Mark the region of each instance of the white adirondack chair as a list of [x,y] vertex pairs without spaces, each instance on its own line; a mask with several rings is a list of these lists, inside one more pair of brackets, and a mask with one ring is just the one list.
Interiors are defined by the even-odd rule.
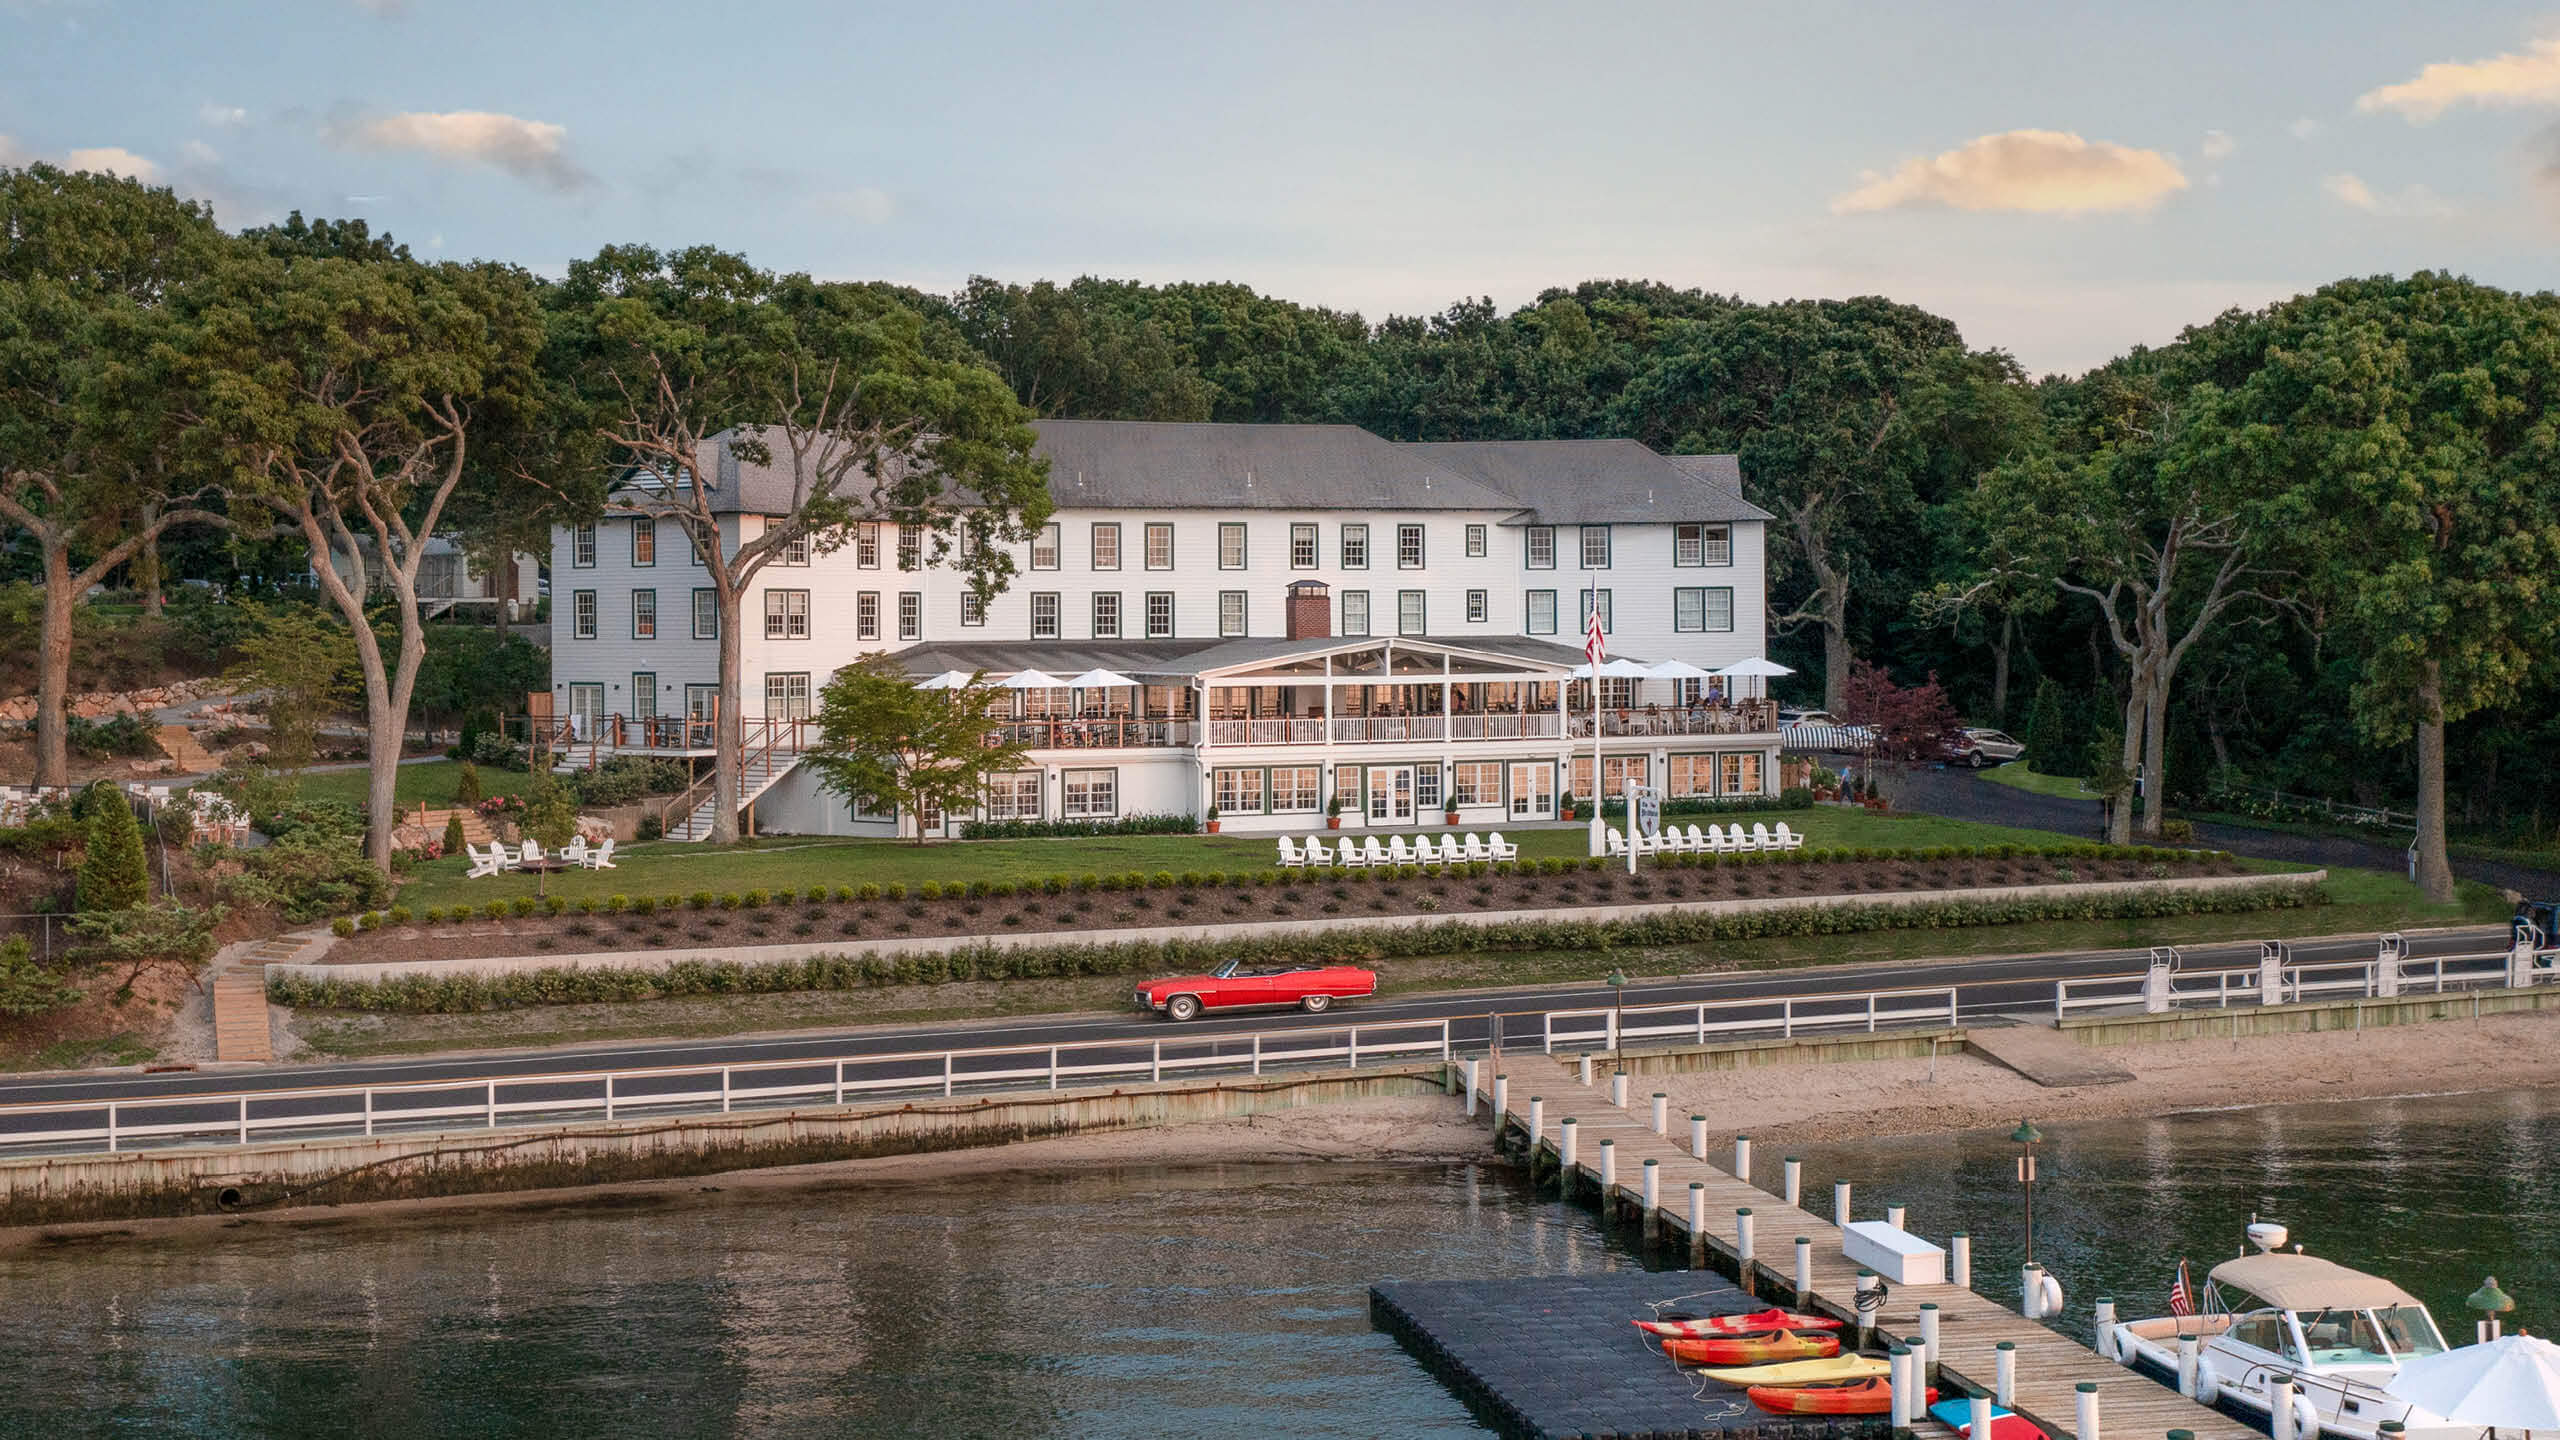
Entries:
[[1753,841],[1757,848],[1765,850],[1774,850],[1784,848],[1772,837],[1764,822],[1752,825]]
[[585,868],[588,851],[585,839],[582,835],[574,838],[559,854],[559,859]]
[[1389,863],[1400,864],[1413,863],[1415,858],[1411,847],[1404,836],[1400,834],[1391,837],[1386,852]]
[[1499,861],[1517,860],[1520,853],[1517,843],[1507,842],[1500,832],[1491,832],[1489,839],[1490,858]]
[[537,841],[529,838],[523,842],[518,854],[516,862],[519,866],[526,863],[538,862],[544,858],[542,849]]
[[479,878],[498,874],[504,869],[503,846],[494,844],[489,851],[484,852],[466,843],[465,848],[470,864],[465,878]]
[[1276,838],[1278,853],[1277,866],[1284,868],[1302,868],[1306,863],[1305,857],[1298,849],[1290,837],[1283,835]]
[[1384,866],[1392,862],[1390,852],[1382,845],[1378,837],[1372,835],[1365,837],[1363,849],[1363,862],[1370,867]]
[[1336,858],[1334,852],[1326,846],[1320,837],[1311,836],[1306,842],[1304,863],[1313,866],[1333,866]]
[[1624,835],[1614,825],[1606,828],[1605,845],[1605,853],[1610,856],[1623,857],[1628,853],[1628,844]]
[[617,843],[614,838],[608,837],[595,849],[588,852],[581,863],[587,868],[597,870],[616,868],[612,857]]
[[1468,832],[1463,839],[1463,857],[1470,862],[1491,860],[1491,854],[1485,845],[1481,836],[1473,832]]
[[1780,821],[1775,828],[1775,838],[1784,849],[1798,849],[1803,847],[1806,837],[1792,830],[1786,822]]

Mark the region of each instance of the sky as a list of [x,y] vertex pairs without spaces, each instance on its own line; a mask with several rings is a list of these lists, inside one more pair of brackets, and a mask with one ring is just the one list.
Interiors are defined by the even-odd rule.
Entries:
[[1881,294],[1936,310],[2037,373],[2078,371],[2236,306],[2263,305],[2342,276],[2438,268],[2529,291],[2560,282],[2560,11],[2503,3],[1929,3],[1239,3],[660,3],[656,0],[0,0],[0,164],[47,160],[139,176],[209,201],[229,227],[305,214],[363,218],[430,257],[498,257],[550,275],[608,243],[717,244],[771,268],[952,290],[972,276],[1228,281],[1381,320],[1483,295],[1508,308],[1588,278],[1640,277],[1756,299]]

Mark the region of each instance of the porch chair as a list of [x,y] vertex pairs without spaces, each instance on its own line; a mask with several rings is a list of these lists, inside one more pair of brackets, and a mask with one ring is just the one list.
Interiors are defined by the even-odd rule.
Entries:
[[1278,854],[1277,865],[1283,868],[1301,868],[1307,863],[1306,858],[1298,849],[1290,837],[1283,835],[1276,838]]
[[1742,851],[1752,851],[1760,848],[1760,842],[1743,833],[1741,824],[1737,823],[1724,827],[1724,833],[1733,837],[1733,848]]
[[1497,861],[1518,860],[1520,853],[1517,843],[1507,842],[1500,832],[1491,832],[1489,839],[1490,858]]
[[1685,827],[1689,843],[1689,847],[1692,852],[1705,853],[1713,848],[1710,838],[1699,826],[1693,823]]
[[516,862],[518,866],[527,863],[539,862],[545,857],[538,842],[528,837],[522,844],[517,856]]
[[1415,859],[1414,853],[1405,836],[1398,834],[1390,838],[1386,854],[1389,863],[1398,864],[1414,863]]
[[617,843],[614,838],[608,837],[595,849],[588,852],[582,861],[586,869],[599,870],[617,868],[612,857]]
[[493,844],[491,850],[484,852],[466,842],[464,847],[470,863],[465,879],[480,878],[500,873],[504,866],[501,847]]
[[1329,867],[1335,864],[1335,853],[1325,845],[1320,837],[1310,836],[1306,842],[1303,863],[1310,866],[1322,866]]
[[1463,858],[1470,862],[1491,860],[1491,854],[1480,835],[1474,832],[1468,832],[1463,839]]
[[585,836],[581,835],[573,838],[557,857],[561,860],[585,868],[588,852]]
[[1415,838],[1414,847],[1417,862],[1423,865],[1436,867],[1443,863],[1443,857],[1435,837],[1424,835]]
[[1375,835],[1366,836],[1363,848],[1363,863],[1372,867],[1382,866],[1390,863],[1390,855]]

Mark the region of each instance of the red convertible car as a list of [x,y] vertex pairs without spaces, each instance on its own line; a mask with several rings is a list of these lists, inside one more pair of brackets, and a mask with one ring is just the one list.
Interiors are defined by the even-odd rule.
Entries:
[[1370,996],[1377,990],[1377,977],[1373,971],[1348,966],[1252,967],[1231,959],[1209,974],[1145,982],[1135,993],[1137,1003],[1179,1022],[1196,1019],[1204,1010],[1295,1005],[1312,1014],[1327,1010],[1334,1000]]

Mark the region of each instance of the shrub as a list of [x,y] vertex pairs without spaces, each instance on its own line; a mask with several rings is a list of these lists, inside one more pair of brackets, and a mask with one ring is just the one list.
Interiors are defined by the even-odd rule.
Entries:
[[724,912],[734,912],[741,908],[744,898],[737,892],[722,892],[717,899],[717,907]]
[[223,881],[224,895],[237,903],[273,908],[289,922],[309,922],[327,914],[357,912],[379,906],[388,896],[389,884],[382,872],[363,856],[359,842],[353,837],[307,828],[293,831],[260,849],[238,852],[242,871]]
[[386,914],[387,922],[393,925],[404,926],[413,923],[414,915],[409,907],[395,905]]
[[875,882],[866,882],[855,889],[855,898],[863,903],[876,902],[882,898],[882,886]]
[[1102,877],[1092,872],[1086,872],[1077,878],[1076,887],[1079,892],[1088,893],[1093,892],[1102,887]]
[[903,882],[889,882],[882,888],[885,898],[892,901],[901,901],[907,898],[908,888]]
[[424,913],[425,923],[432,924],[443,922],[446,913],[444,907],[438,906],[428,906]]
[[528,917],[534,913],[536,906],[535,897],[516,897],[508,905],[509,913],[516,917]]
[[85,852],[77,877],[77,908],[90,912],[125,910],[141,905],[149,897],[150,883],[139,824],[122,792],[109,785],[102,792],[95,789],[84,844]]
[[480,907],[479,912],[483,918],[494,920],[504,918],[509,912],[508,902],[494,899],[483,903]]
[[339,938],[350,938],[356,933],[357,925],[353,919],[341,916],[333,920],[330,927],[333,934]]
[[987,893],[993,898],[1004,899],[1013,897],[1016,893],[1016,887],[1013,882],[1005,881],[998,881],[989,885]]
[[1061,820],[965,821],[962,827],[962,839],[1012,839],[1136,835],[1191,834],[1200,831],[1201,821],[1189,815],[1163,814],[1135,814],[1109,820]]
[[635,835],[636,840],[642,842],[658,841],[664,838],[665,832],[663,818],[655,812],[643,814],[638,820]]
[[772,895],[767,889],[755,888],[745,892],[740,899],[745,908],[761,908],[771,902]]
[[658,901],[653,897],[644,895],[633,898],[630,903],[632,913],[643,916],[651,915],[658,909]]
[[1159,871],[1147,882],[1148,888],[1161,889],[1171,889],[1176,883],[1176,877],[1172,871]]
[[942,898],[943,888],[939,882],[933,881],[920,882],[916,892],[917,898],[924,901],[937,901]]
[[686,902],[689,908],[696,911],[708,910],[715,902],[716,898],[712,892],[705,890],[694,892],[688,897]]
[[448,816],[442,842],[443,853],[447,855],[462,855],[466,849],[467,841],[459,813]]
[[1177,882],[1183,889],[1196,889],[1201,887],[1204,877],[1200,871],[1184,871],[1178,878]]
[[383,922],[383,915],[377,911],[368,911],[357,917],[357,929],[368,932],[378,930]]

